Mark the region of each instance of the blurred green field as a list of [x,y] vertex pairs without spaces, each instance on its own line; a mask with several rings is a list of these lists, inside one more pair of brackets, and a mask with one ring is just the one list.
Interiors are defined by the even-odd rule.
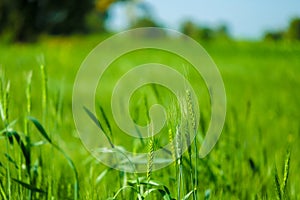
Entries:
[[[284,164],[286,152],[290,149],[291,153],[290,166],[287,189],[288,199],[299,199],[300,178],[299,174],[300,164],[299,154],[300,124],[300,55],[300,43],[278,42],[255,42],[212,41],[208,42],[200,42],[210,55],[218,66],[223,78],[227,96],[227,115],[225,125],[221,137],[214,149],[206,158],[199,160],[197,168],[198,176],[198,183],[197,192],[199,199],[276,199],[275,173],[274,169],[276,164],[281,182],[283,178]],[[33,72],[32,85],[32,115],[42,123],[54,142],[60,146],[72,159],[79,174],[79,199],[105,199],[113,196],[129,180],[134,179],[135,175],[111,170],[91,158],[79,139],[74,125],[72,113],[72,86],[81,63],[90,51],[107,36],[91,35],[93,36],[73,36],[69,38],[58,37],[42,38],[40,42],[35,44],[0,44],[0,63],[10,83],[9,102],[9,122],[18,119],[13,128],[20,133],[24,133],[24,118],[26,118],[26,81],[29,71]],[[64,157],[47,143],[32,149],[32,163],[39,159],[36,187],[48,192],[48,195],[36,192],[32,195],[33,199],[61,199],[73,199],[73,173]],[[19,148],[16,143],[5,148],[6,141],[2,130],[0,144],[0,179],[3,190],[2,194],[7,194],[7,168],[11,168],[10,172],[12,177],[19,180],[28,181],[25,171],[22,167],[23,161]],[[161,170],[152,172],[151,179],[159,182],[168,187],[173,198],[177,198],[177,174],[173,164]],[[180,71],[183,61],[179,59],[170,61],[165,53],[157,57],[146,53],[135,60],[125,58],[116,61],[113,65],[121,67],[131,66],[144,61],[155,61],[170,64]],[[42,103],[41,64],[45,64],[48,76],[48,89],[47,116],[43,118]],[[28,199],[28,187],[13,181],[11,186],[12,192],[12,199]],[[207,129],[208,121],[210,116],[208,96],[204,94],[201,111],[203,130]],[[182,192],[186,195],[191,188],[191,181],[188,176],[188,172],[184,172],[185,180]],[[32,124],[29,128],[33,142],[43,140]],[[117,199],[131,199],[136,198],[135,194],[127,190],[121,192]],[[108,100],[101,96],[97,99],[108,113],[107,104]],[[128,148],[132,145],[129,140],[115,142]],[[161,199],[160,193],[150,194],[146,199]],[[108,81],[117,77],[113,71],[108,73]],[[160,88],[160,98],[164,101],[163,89]],[[200,87],[196,90],[201,94],[206,90]],[[150,103],[156,102],[150,97],[154,94],[149,92]],[[9,160],[5,153],[8,153],[13,161]],[[5,124],[1,124],[1,130],[5,128]],[[111,88],[102,88],[98,90],[108,90]],[[140,123],[145,124],[145,120],[141,119]],[[199,133],[198,142],[203,133]],[[147,174],[138,174],[140,178]],[[137,95],[136,103],[141,98]],[[98,177],[104,172],[103,177]]]

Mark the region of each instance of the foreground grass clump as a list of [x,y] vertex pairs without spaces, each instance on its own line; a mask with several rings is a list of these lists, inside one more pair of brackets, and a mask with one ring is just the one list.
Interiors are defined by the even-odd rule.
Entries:
[[[81,62],[87,54],[100,40],[98,36],[46,39],[37,44],[0,45],[0,62],[6,69],[6,73],[1,75],[1,102],[0,177],[0,191],[1,199],[73,199],[78,195],[78,199],[133,199],[137,198],[154,199],[236,199],[299,199],[300,178],[298,170],[300,165],[299,152],[300,129],[299,118],[300,98],[298,94],[300,87],[299,76],[300,44],[244,42],[212,42],[204,45],[218,66],[223,77],[228,99],[228,107],[226,123],[221,137],[213,151],[205,159],[197,159],[196,153],[207,129],[210,117],[209,101],[201,84],[197,89],[198,82],[194,84],[196,92],[201,95],[199,128],[196,139],[197,143],[192,142],[191,148],[181,156],[177,156],[181,145],[185,145],[189,140],[185,132],[180,132],[173,117],[164,130],[164,136],[152,138],[144,141],[124,139],[123,141],[118,140],[118,130],[115,125],[109,109],[109,99],[103,98],[111,88],[99,88],[97,101],[102,108],[97,110],[96,118],[101,123],[115,145],[124,149],[149,152],[148,163],[148,174],[133,174],[120,172],[102,165],[86,151],[77,135],[72,118],[71,101],[72,85]],[[158,102],[168,108],[172,99],[163,88],[157,87],[157,96],[151,87],[144,87],[142,92],[133,97],[130,109],[134,119],[142,125],[147,123],[147,110],[152,103]],[[180,72],[184,61],[177,59],[170,60],[168,54],[160,52],[159,56],[152,54],[137,52],[139,56],[129,55],[124,59],[117,60],[113,65],[117,67],[130,67],[145,62],[159,62],[173,66]],[[162,144],[172,142],[175,137],[182,138],[183,144],[173,142],[172,154],[176,162],[161,170],[155,171],[151,169],[152,152]],[[183,97],[190,124],[193,128],[192,106],[188,104],[188,93]],[[121,72],[108,71],[106,80],[113,82]],[[37,59],[42,52],[46,61],[42,62],[47,68],[42,70]],[[290,147],[292,156],[283,157],[288,147]],[[191,81],[199,79],[191,70]],[[64,155],[69,155],[71,159],[66,159]],[[75,168],[79,174],[77,180]],[[135,112],[137,106],[139,110]]]
[[[54,150],[62,154],[66,161],[74,172],[73,193],[74,199],[78,199],[78,176],[76,168],[73,162],[69,157],[58,145],[53,142],[53,135],[52,137],[48,135],[45,129],[37,119],[29,116],[31,112],[31,72],[28,76],[26,90],[26,107],[25,112],[29,117],[23,117],[10,121],[10,82],[6,80],[5,72],[1,71],[0,100],[0,109],[3,125],[3,129],[1,132],[1,139],[3,139],[6,147],[4,151],[4,154],[6,158],[5,164],[0,163],[3,170],[1,176],[5,179],[1,179],[0,184],[0,193],[3,199],[18,199],[51,198],[55,196],[55,193],[53,189],[54,177],[45,174],[54,172],[54,170],[51,166],[51,156],[54,156]],[[47,89],[46,72],[44,66],[41,67],[43,88],[42,96],[43,114],[45,120],[47,116],[46,110],[47,104]],[[35,137],[33,135],[33,129],[29,127],[32,123],[41,136],[37,142]],[[24,126],[19,131],[16,127],[19,120],[21,121]],[[45,149],[42,147],[50,143],[50,150]],[[49,163],[43,161],[45,158],[50,159]]]

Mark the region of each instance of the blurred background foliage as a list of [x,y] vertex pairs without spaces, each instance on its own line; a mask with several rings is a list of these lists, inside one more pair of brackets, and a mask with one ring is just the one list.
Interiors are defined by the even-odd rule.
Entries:
[[[34,41],[41,34],[48,34],[55,35],[60,34],[67,35],[75,33],[87,33],[91,31],[104,31],[104,22],[108,16],[108,11],[111,4],[117,2],[112,0],[63,0],[65,1],[57,0],[0,0],[0,35],[6,35],[11,41],[22,41],[20,42]],[[89,23],[89,18],[92,18],[93,23]]]
[[276,31],[272,31],[266,32],[264,39],[267,40],[271,40],[275,41],[282,40],[288,40],[293,41],[300,40],[300,18],[295,18],[291,20],[288,28],[287,29],[287,30]]
[[[0,0],[0,37],[7,41],[14,42],[35,42],[40,35],[62,35],[79,34],[98,33],[109,32],[105,25],[111,14],[110,9],[114,4],[122,2],[128,7],[127,16],[130,23],[127,28],[148,27],[162,27],[163,25],[154,16],[150,6],[147,6],[147,2],[132,0],[66,0],[62,1],[58,0]],[[196,39],[210,40],[217,39],[223,39],[227,40],[231,38],[229,29],[225,23],[217,27],[208,27],[186,19],[181,25],[180,31]],[[300,40],[300,18],[297,17],[291,20],[289,27],[285,30],[269,31],[265,33],[264,39],[273,41],[284,40]],[[137,9],[140,14],[137,14]]]

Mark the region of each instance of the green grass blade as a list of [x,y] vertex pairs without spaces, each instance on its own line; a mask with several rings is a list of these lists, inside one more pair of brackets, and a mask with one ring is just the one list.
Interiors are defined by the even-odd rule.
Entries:
[[48,135],[43,127],[38,121],[38,120],[33,117],[28,117],[28,119],[32,122],[42,135],[48,142],[52,144],[52,141]]
[[30,147],[25,145],[25,144],[21,139],[20,134],[19,136],[18,132],[14,131],[9,131],[8,134],[13,136],[18,144],[20,148],[25,159],[25,162],[28,175],[30,176],[30,170],[31,158],[31,154],[29,149]]
[[16,179],[12,178],[13,181],[32,191],[35,192],[42,193],[46,194],[46,192],[41,189],[35,187],[31,185]]
[[0,178],[0,193],[3,199],[3,200],[7,200],[8,198],[6,195],[5,191],[4,190],[3,184]]
[[172,200],[172,198],[165,190],[157,188],[152,188],[150,189],[145,191],[142,197],[144,198],[142,199],[144,199],[153,192],[159,192],[162,197],[163,200]]
[[84,107],[83,108],[88,115],[92,120],[100,129],[104,134],[110,144],[111,147],[114,148],[114,144],[113,144],[111,139],[108,135],[104,130],[103,127],[97,118],[88,108]]
[[100,174],[96,179],[96,184],[99,184],[102,180],[107,174],[110,168],[108,169],[106,169],[102,172]]
[[140,194],[139,193],[136,189],[135,187],[126,185],[126,186],[121,187],[116,193],[114,196],[114,197],[108,199],[116,199],[118,196],[123,190],[130,189],[136,193],[136,194]]
[[4,154],[8,161],[14,165],[16,169],[19,169],[19,167],[17,163],[9,154],[6,153]]
[[274,172],[274,176],[275,188],[275,192],[277,200],[282,200],[282,196],[281,191],[280,182],[278,174],[278,171],[275,165]]
[[74,174],[74,199],[76,200],[78,199],[79,189],[78,173],[75,166],[73,162],[70,158],[60,147],[53,143],[52,142],[42,125],[36,119],[32,117],[29,117],[29,120],[33,122],[35,126],[44,138],[57,150],[64,156],[72,170]]
[[196,190],[194,189],[192,190],[184,196],[182,200],[188,200],[189,199],[191,195],[193,195]]
[[99,106],[101,114],[104,120],[108,130],[112,138],[112,129],[106,114],[105,114],[104,110],[102,106]]

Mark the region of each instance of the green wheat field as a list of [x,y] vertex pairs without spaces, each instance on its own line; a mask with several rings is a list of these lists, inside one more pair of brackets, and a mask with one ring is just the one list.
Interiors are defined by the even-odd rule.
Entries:
[[[149,50],[130,53],[112,63],[112,68],[105,73],[102,86],[97,89],[96,102],[98,110],[94,116],[90,113],[92,119],[98,121],[106,135],[120,150],[127,149],[131,151],[148,153],[148,173],[126,173],[105,166],[91,156],[82,144],[74,124],[72,110],[72,93],[74,80],[82,62],[88,53],[107,36],[91,35],[92,36],[46,37],[36,44],[0,44],[0,62],[1,66],[0,99],[1,122],[0,127],[0,199],[166,199],[295,199],[300,199],[300,85],[300,43],[278,42],[246,42],[222,41],[200,42],[216,63],[223,78],[227,97],[227,108],[226,121],[220,139],[209,155],[202,159],[197,156],[208,126],[210,117],[210,103],[206,88],[200,76],[182,59],[164,52],[153,52]],[[159,134],[144,140],[134,139],[121,134],[113,119],[109,105],[109,93],[122,73],[135,66],[146,62],[157,62],[171,66],[187,76],[199,97],[200,119],[195,119],[195,114],[188,95],[182,97],[182,102],[174,102],[174,98],[165,88],[151,85],[143,87],[134,94],[130,102],[130,110],[134,121],[141,125],[146,125],[149,119],[147,114],[152,103],[161,103],[166,109],[169,117],[166,125]],[[173,146],[172,154],[176,161],[164,169],[152,171],[153,151],[170,142]],[[184,119],[189,125],[187,133],[179,133],[177,127],[180,105],[186,108]],[[176,156],[181,149],[181,145],[173,142],[174,137],[180,137],[185,144],[191,142],[190,148],[181,156]],[[188,137],[193,131],[197,133],[196,139],[190,142]],[[200,125],[198,130],[193,129],[196,122]]]

